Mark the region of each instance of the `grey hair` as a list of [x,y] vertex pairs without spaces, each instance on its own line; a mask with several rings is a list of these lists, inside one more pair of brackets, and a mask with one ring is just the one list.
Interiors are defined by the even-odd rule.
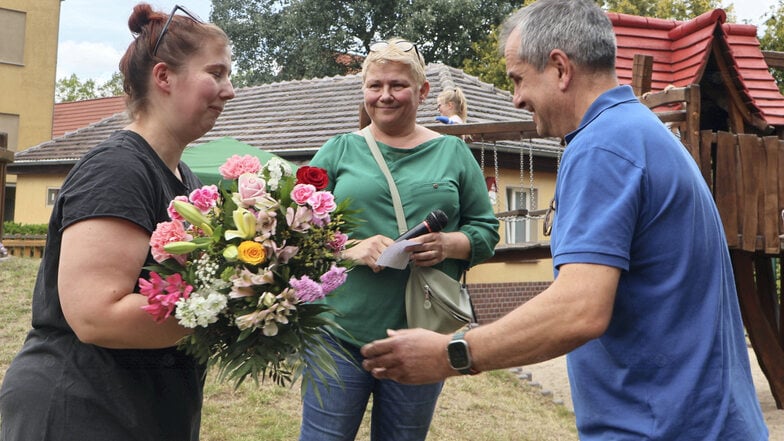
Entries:
[[555,49],[560,49],[576,64],[595,71],[615,69],[616,56],[616,40],[612,24],[604,11],[593,0],[538,0],[530,5],[520,9],[506,19],[501,28],[499,40],[502,55],[509,36],[517,31],[520,43],[517,54],[523,62],[528,63],[538,71],[542,71],[547,64],[550,52]]

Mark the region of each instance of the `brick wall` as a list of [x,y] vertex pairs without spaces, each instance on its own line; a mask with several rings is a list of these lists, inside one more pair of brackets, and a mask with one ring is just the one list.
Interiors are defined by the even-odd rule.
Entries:
[[492,322],[505,315],[512,310],[529,300],[549,286],[551,282],[547,281],[541,282],[509,283],[493,283],[469,284],[468,287],[477,318],[477,321],[481,324],[486,324]]

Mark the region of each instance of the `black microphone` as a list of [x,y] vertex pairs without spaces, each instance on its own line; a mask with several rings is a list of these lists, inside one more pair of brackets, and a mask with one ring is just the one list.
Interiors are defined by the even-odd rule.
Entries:
[[442,210],[434,210],[428,214],[424,221],[416,226],[410,229],[398,237],[395,241],[396,242],[420,236],[428,233],[441,231],[448,221],[447,215]]

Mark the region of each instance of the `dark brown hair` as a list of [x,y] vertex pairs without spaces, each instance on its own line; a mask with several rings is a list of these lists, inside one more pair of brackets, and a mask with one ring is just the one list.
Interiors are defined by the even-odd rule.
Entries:
[[187,62],[188,57],[198,52],[206,41],[215,41],[230,44],[225,32],[213,24],[198,22],[186,15],[175,14],[159,45],[156,54],[152,53],[169,15],[156,11],[147,3],[139,3],[133,9],[128,21],[128,26],[135,37],[120,60],[119,69],[123,76],[123,88],[125,93],[128,113],[131,118],[146,108],[149,88],[150,74],[154,66],[160,62],[165,62],[170,69],[177,71]]

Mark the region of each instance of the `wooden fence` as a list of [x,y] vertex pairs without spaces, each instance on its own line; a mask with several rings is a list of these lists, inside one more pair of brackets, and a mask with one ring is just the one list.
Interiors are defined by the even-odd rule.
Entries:
[[711,187],[722,218],[729,248],[778,256],[781,251],[782,218],[781,213],[784,206],[784,142],[775,136],[765,137],[724,132],[701,132],[700,151],[690,151],[698,162],[705,178]]
[[12,237],[5,237],[2,241],[3,246],[8,250],[9,255],[17,257],[28,258],[40,258],[42,257],[46,241],[45,236],[23,237]]

